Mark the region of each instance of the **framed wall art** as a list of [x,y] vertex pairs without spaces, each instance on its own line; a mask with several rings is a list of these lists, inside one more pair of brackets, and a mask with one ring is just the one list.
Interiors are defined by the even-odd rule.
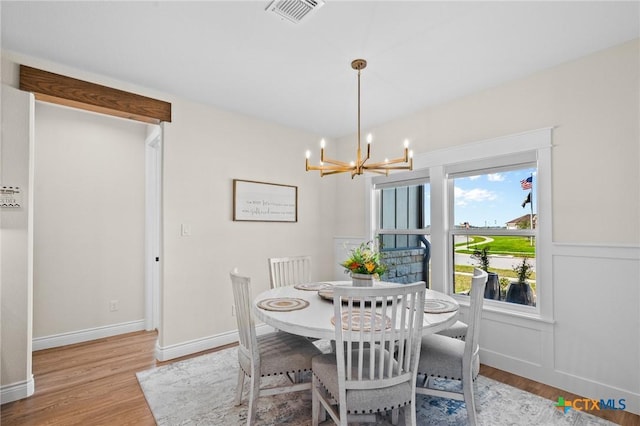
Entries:
[[235,179],[233,181],[233,221],[287,222],[297,222],[297,186],[286,185]]

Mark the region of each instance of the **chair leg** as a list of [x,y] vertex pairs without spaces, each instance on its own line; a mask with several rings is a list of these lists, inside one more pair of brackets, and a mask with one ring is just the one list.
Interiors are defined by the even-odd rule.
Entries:
[[416,426],[417,422],[416,415],[416,411],[415,402],[411,402],[410,404],[406,405],[403,407],[404,415],[404,422],[405,426]]
[[391,421],[392,425],[396,425],[398,424],[399,414],[399,409],[397,408],[391,410]]
[[469,425],[474,426],[477,424],[476,415],[475,401],[474,394],[474,382],[470,377],[466,380],[464,380],[462,385],[463,389],[463,394],[468,416]]
[[339,426],[348,426],[348,417],[346,404],[339,404]]
[[318,426],[320,419],[320,403],[319,399],[320,397],[318,393],[319,392],[317,387],[319,383],[314,375],[312,378],[312,426]]
[[238,373],[238,378],[237,382],[235,400],[234,402],[235,406],[239,406],[241,403],[244,381],[245,374],[242,368],[238,368],[239,372]]
[[249,399],[249,408],[247,416],[247,425],[251,426],[255,425],[255,421],[257,409],[257,404],[259,396],[260,378],[256,373],[251,376],[251,385]]

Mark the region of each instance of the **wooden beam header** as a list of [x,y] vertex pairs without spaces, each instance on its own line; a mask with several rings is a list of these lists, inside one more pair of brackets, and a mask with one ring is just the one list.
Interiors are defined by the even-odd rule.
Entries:
[[45,71],[23,65],[20,65],[20,89],[34,93],[36,99],[39,100],[139,121],[157,124],[161,122],[171,122],[171,103],[100,85]]

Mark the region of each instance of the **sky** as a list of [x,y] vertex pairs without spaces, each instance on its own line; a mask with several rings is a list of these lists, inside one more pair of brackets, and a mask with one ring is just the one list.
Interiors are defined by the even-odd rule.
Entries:
[[[531,204],[522,205],[528,194],[532,192],[534,215],[537,211],[537,201],[535,196],[536,186],[536,168],[526,168],[513,171],[501,172],[454,179],[455,204],[454,209],[454,223],[458,225],[468,222],[472,226],[481,227],[490,226],[505,227],[507,222],[526,214],[531,214]],[[532,190],[522,190],[521,181],[532,176]]]
[[[538,209],[535,195],[536,183],[535,169],[528,168],[514,171],[495,173],[454,179],[455,202],[454,211],[454,223],[459,224],[469,222],[471,226],[483,227],[488,226],[494,226],[505,227],[507,222],[526,214],[531,214],[531,204],[526,204],[523,209],[522,205],[528,194],[532,192],[534,215]],[[523,190],[521,180],[533,176],[533,183],[532,190]]]

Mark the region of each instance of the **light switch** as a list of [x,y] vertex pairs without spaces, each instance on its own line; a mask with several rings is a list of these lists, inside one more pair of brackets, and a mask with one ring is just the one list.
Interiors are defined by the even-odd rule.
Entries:
[[181,224],[181,236],[191,236],[191,225],[187,224]]

